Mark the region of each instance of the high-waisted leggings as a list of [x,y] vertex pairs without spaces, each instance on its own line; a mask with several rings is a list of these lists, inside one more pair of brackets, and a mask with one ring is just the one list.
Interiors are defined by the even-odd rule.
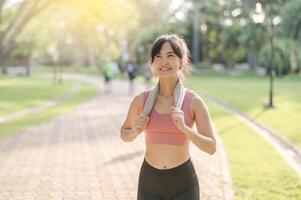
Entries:
[[138,192],[137,199],[140,200],[199,200],[199,188],[198,179],[196,174],[192,163],[190,159],[178,166],[173,168],[164,170],[158,169],[153,167],[144,160],[140,171],[138,187]]

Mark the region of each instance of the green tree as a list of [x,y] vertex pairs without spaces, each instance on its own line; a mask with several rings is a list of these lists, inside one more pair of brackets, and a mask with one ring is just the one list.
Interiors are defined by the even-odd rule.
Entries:
[[293,0],[288,2],[287,2],[281,10],[282,25],[281,26],[283,34],[283,36],[285,36],[291,38],[295,40],[301,41],[301,2],[298,0]]
[[43,10],[49,5],[50,1],[48,0],[27,0],[19,2],[16,6],[9,6],[9,1],[0,0],[0,59],[2,67],[2,73],[6,73],[6,64],[7,59],[16,46],[16,41],[18,37],[30,20]]
[[[186,1],[176,7],[172,7],[172,3],[177,0],[162,0],[150,1],[130,0],[136,8],[138,16],[138,21],[137,28],[132,30],[126,38],[129,55],[129,59],[136,62],[140,63],[144,63],[147,59],[147,55],[150,45],[154,38],[161,34],[165,33],[169,33],[173,32],[182,35],[188,31],[186,27],[187,21],[185,17],[186,13]],[[178,19],[178,15],[180,12],[185,19]]]
[[99,66],[101,62],[111,59],[117,59],[120,55],[120,43],[123,37],[129,33],[127,32],[136,26],[136,11],[133,5],[123,1],[118,0],[108,1],[89,1],[79,0],[75,1],[65,0],[61,2],[53,3],[46,12],[42,13],[39,17],[33,20],[22,35],[22,40],[27,41],[29,40],[35,44],[35,58],[39,59],[42,63],[69,65],[74,64],[81,67],[86,66]]

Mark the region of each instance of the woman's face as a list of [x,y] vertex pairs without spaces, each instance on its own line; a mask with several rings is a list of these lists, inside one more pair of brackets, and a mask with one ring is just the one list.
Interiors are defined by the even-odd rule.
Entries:
[[152,64],[152,67],[154,75],[160,77],[158,78],[177,77],[180,70],[181,59],[176,55],[171,46],[169,42],[165,42],[162,46],[160,51],[159,54],[155,55],[154,60]]

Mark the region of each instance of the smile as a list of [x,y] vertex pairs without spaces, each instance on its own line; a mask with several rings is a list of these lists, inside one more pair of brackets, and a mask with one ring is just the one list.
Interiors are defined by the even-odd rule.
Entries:
[[162,67],[158,69],[161,71],[168,71],[172,69],[173,68],[167,67]]

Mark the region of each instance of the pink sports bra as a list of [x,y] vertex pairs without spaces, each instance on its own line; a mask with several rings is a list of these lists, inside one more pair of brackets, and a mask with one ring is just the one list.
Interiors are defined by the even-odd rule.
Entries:
[[[181,145],[185,145],[189,144],[190,139],[189,141],[186,137],[175,125],[171,118],[169,113],[165,114],[161,114],[156,111],[154,107],[153,107],[151,112],[149,116],[149,121],[148,125],[144,131],[145,135],[145,139],[146,143],[151,144],[164,144]],[[192,127],[194,121],[190,113],[189,107],[191,99],[193,92],[186,90],[184,100],[181,109],[184,113],[185,124]],[[145,91],[143,94],[144,99],[144,103],[145,103],[150,92],[151,91]]]

